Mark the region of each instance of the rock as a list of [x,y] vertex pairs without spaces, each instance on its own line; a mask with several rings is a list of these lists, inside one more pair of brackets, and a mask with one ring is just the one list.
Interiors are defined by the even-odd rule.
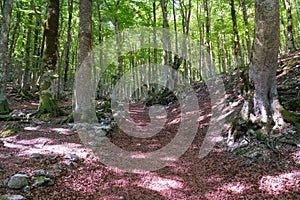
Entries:
[[8,182],[7,185],[10,189],[20,189],[28,185],[28,176],[24,174],[16,174],[12,176]]
[[37,153],[33,153],[32,155],[31,153],[31,157],[37,159],[41,159],[43,156],[41,154]]
[[69,153],[70,154],[66,154],[64,157],[64,158],[72,161],[77,162],[79,161],[79,157],[75,154]]
[[51,179],[44,176],[38,176],[40,177],[36,177],[34,182],[32,186],[35,187],[39,187],[50,186],[54,185],[54,181]]
[[47,158],[50,159],[55,159],[59,156],[56,154],[52,153],[48,155]]
[[7,195],[0,196],[0,200],[1,199],[7,200],[5,199],[10,200],[22,200],[26,198],[21,195],[15,195],[5,194]]
[[58,173],[60,174],[64,171],[63,170],[60,166],[56,165],[57,166],[53,166],[53,170]]
[[73,162],[69,160],[65,160],[67,161],[64,161],[64,164],[70,167],[70,166],[74,166]]
[[54,179],[52,178],[56,177],[51,173],[44,170],[36,170],[34,173],[34,175],[35,177],[44,176],[48,178]]
[[25,194],[30,194],[31,190],[29,186],[25,186],[23,189],[23,192],[27,193]]

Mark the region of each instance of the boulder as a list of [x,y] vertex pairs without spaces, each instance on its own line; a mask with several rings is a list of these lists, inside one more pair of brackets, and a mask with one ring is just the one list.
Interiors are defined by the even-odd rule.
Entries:
[[16,174],[12,176],[9,180],[7,184],[7,186],[11,189],[22,189],[24,187],[28,185],[28,176],[24,174]]

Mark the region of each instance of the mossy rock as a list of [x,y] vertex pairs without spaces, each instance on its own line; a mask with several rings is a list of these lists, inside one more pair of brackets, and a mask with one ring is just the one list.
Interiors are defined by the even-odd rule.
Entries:
[[5,128],[0,134],[0,138],[5,138],[13,136],[17,134],[20,130],[20,128],[18,127],[9,126]]

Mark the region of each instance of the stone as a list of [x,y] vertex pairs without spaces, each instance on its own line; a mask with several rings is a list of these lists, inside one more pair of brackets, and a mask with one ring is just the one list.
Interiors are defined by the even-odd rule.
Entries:
[[33,153],[32,155],[31,153],[31,157],[37,159],[41,159],[43,156],[41,154],[37,153]]
[[64,161],[64,164],[70,167],[71,165],[71,167],[74,166],[73,162],[69,160],[65,160],[67,161]]
[[5,199],[10,200],[22,200],[26,198],[21,195],[15,195],[5,194],[7,195],[0,196],[0,199],[4,199],[7,200]]
[[24,174],[16,174],[12,176],[8,182],[7,185],[10,189],[21,189],[26,186],[28,185],[28,176]]
[[54,181],[51,179],[44,176],[38,176],[40,177],[36,177],[34,182],[32,186],[35,187],[39,187],[50,186],[54,185]]
[[58,173],[59,173],[59,174],[63,172],[63,170],[60,166],[56,165],[57,166],[53,166],[53,170]]
[[56,154],[52,153],[48,155],[47,158],[50,159],[55,159],[59,156]]
[[64,158],[72,161],[77,162],[79,161],[79,157],[75,154],[69,153],[70,154],[66,154],[64,157]]
[[55,176],[51,173],[41,169],[42,170],[37,170],[34,172],[34,176],[37,177],[41,176],[45,176],[45,177],[53,179]]
[[31,190],[29,186],[25,186],[23,189],[23,192],[27,194],[30,194],[31,192]]

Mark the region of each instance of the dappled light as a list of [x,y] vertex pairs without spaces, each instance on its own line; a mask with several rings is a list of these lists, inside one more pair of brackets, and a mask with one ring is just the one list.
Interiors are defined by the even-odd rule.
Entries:
[[277,175],[269,176],[271,175],[264,176],[261,178],[260,183],[260,189],[272,195],[277,195],[288,192],[292,191],[296,191],[299,189],[300,185],[300,172],[295,171],[295,172],[286,173],[282,173]]
[[208,0],[158,0],[151,1],[125,0],[34,0],[1,0],[0,6],[0,200],[270,200],[300,200],[300,0],[230,0],[226,1]]

